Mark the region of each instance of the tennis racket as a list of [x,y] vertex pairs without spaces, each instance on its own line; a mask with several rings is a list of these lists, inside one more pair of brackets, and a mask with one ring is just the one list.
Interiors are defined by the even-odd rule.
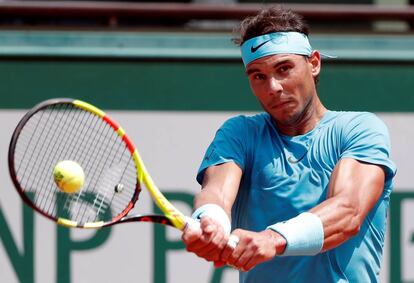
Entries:
[[[199,229],[199,222],[185,216],[169,202],[157,187],[148,172],[134,144],[119,125],[103,111],[88,103],[72,99],[60,98],[43,101],[27,112],[18,124],[14,132],[10,143],[8,157],[10,176],[22,200],[33,209],[59,224],[67,227],[88,228],[100,228],[126,222],[152,222],[171,226],[183,231],[188,225],[193,229]],[[62,192],[55,183],[53,176],[54,167],[62,160],[73,160],[83,168],[85,180],[79,191],[72,193]],[[164,215],[128,215],[139,198],[142,182]]]

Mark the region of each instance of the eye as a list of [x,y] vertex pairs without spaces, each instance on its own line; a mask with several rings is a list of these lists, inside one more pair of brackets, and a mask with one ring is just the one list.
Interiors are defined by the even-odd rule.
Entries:
[[265,80],[266,77],[264,77],[266,76],[260,73],[255,73],[253,74],[252,75],[252,79],[255,80]]
[[282,65],[284,66],[280,66],[278,69],[279,73],[285,73],[287,72],[292,68],[288,65]]

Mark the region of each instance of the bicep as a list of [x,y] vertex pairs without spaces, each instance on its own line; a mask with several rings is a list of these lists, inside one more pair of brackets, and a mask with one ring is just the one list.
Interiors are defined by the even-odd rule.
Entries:
[[214,203],[220,206],[230,215],[231,208],[236,197],[242,176],[242,170],[235,162],[227,162],[225,163],[208,167],[204,173],[201,192],[195,197],[195,208],[207,203]]
[[365,215],[368,213],[378,200],[384,189],[385,175],[384,169],[378,165],[361,162],[351,158],[344,158],[339,161],[331,176],[328,193],[328,198],[336,197],[334,198],[346,199],[353,204],[358,207],[361,212]]

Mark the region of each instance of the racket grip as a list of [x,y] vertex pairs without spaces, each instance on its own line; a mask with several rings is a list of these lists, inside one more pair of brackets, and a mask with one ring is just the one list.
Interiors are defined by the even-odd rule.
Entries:
[[190,217],[186,216],[185,215],[186,226],[185,224],[184,230],[188,229],[193,230],[201,230],[199,221],[196,220]]

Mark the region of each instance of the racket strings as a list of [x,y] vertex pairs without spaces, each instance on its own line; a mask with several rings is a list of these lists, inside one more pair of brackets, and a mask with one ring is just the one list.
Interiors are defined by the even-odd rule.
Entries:
[[[52,137],[48,140],[51,144],[50,154],[48,155],[52,158],[46,163],[45,161],[44,166],[45,166],[44,171],[51,167],[59,161],[63,160],[63,156],[67,155],[67,148],[61,148],[59,141],[60,139],[65,140],[70,138],[74,136],[74,139],[76,139],[76,133],[73,126],[69,130],[65,131],[64,127],[57,127],[60,125],[70,124],[73,122],[73,118],[72,111],[71,107],[59,107],[59,105],[52,107],[51,111],[53,111],[50,116],[52,117],[56,116],[55,121],[57,121],[56,125],[56,129],[53,133]],[[56,214],[57,204],[62,202],[62,196],[58,194],[58,201],[49,201],[49,204],[46,210],[49,214]],[[49,192],[49,198],[53,199],[54,195],[55,184],[51,181],[46,188],[46,186],[43,188]],[[58,110],[62,110],[63,108],[63,112]]]
[[[126,147],[111,127],[96,116],[88,113],[95,121],[95,123],[87,123],[85,127],[90,135],[87,140],[93,142],[86,145],[83,149],[88,149],[88,153],[82,155],[92,157],[85,160],[85,172],[87,176],[92,176],[88,186],[89,190],[87,196],[78,193],[76,200],[73,199],[66,204],[67,210],[73,211],[71,218],[83,223],[104,220],[108,221],[112,214],[108,214],[109,208],[112,207],[112,213],[116,215],[119,211],[125,207],[131,199],[131,194],[127,201],[118,206],[107,201],[107,194],[113,194],[115,185],[109,185],[115,182],[104,177],[113,172],[113,161],[121,148],[125,151]],[[114,148],[116,141],[118,150]],[[73,208],[68,206],[73,204]]]
[[[29,151],[28,159],[23,159],[23,162],[19,163],[19,166],[17,167],[17,171],[21,170],[22,166],[26,165],[32,165],[29,170],[24,170],[22,177],[21,175],[22,180],[30,181],[32,177],[36,181],[40,181],[33,176],[33,172],[38,164],[37,163],[42,160],[37,157],[37,150],[41,144],[41,136],[36,130],[33,134],[32,138],[26,138],[25,141],[27,143],[24,147],[24,152],[22,158],[26,156]],[[44,113],[41,113],[42,116],[38,120],[36,124],[34,118],[31,122],[33,123],[35,128],[43,128],[42,124],[43,118]],[[22,182],[22,183],[27,190],[31,188]],[[31,163],[34,158],[34,164]],[[36,158],[32,157],[36,154]],[[27,126],[31,126],[30,124]],[[16,151],[17,153],[20,151]]]
[[[46,188],[53,185],[51,181],[49,185],[45,184],[46,179],[42,178],[41,173],[49,162],[44,161],[49,157],[46,151],[51,145],[51,141],[54,139],[44,139],[45,136],[49,136],[53,128],[45,126],[49,124],[51,120],[54,123],[60,123],[59,119],[50,119],[54,118],[46,112],[42,112],[38,122],[33,124],[34,133],[28,144],[25,148],[31,153],[26,163],[31,170],[23,171],[23,173],[27,173],[27,176],[23,175],[21,179],[27,179],[27,183],[24,187],[32,190],[37,187],[40,188],[34,196],[34,200],[39,206],[43,206],[46,201],[50,198],[50,192]],[[39,197],[43,195],[43,199]]]
[[[113,164],[118,164],[122,161],[122,157],[125,153],[127,149],[128,148],[124,147],[123,148],[118,146],[116,154],[114,154],[109,166],[112,167]],[[107,197],[108,191],[113,190],[111,191],[115,190],[115,187],[118,183],[119,185],[121,181],[124,176],[125,169],[128,167],[125,167],[124,172],[121,173],[120,176],[117,177],[116,174],[114,177],[115,185],[112,189],[111,187],[110,190],[105,190],[103,195],[102,200],[99,205],[99,209],[101,208],[104,203],[103,200]],[[115,196],[115,194],[112,194],[112,196],[109,201],[109,206],[111,206],[114,200]],[[115,170],[113,171],[119,174],[119,168],[118,170]],[[118,162],[115,161],[115,160],[118,155]],[[118,152],[122,149],[123,149],[123,152],[122,153]],[[112,147],[116,144],[114,143],[113,142]]]
[[[91,162],[93,163],[89,166],[89,164],[86,165],[87,168],[94,168],[98,173],[91,176],[96,177],[90,181],[91,187],[95,189],[93,189],[92,193],[95,193],[96,196],[92,204],[93,207],[96,208],[96,214],[94,219],[86,219],[83,221],[97,221],[100,214],[105,211],[110,207],[110,203],[105,202],[108,191],[108,187],[104,187],[104,184],[99,184],[99,180],[100,180],[104,173],[104,169],[112,167],[113,160],[109,163],[110,157],[110,153],[114,152],[114,147],[115,143],[111,138],[113,131],[110,126],[104,123],[101,123],[100,126],[103,137],[101,143],[99,139],[95,138],[97,140],[97,144],[94,144],[93,149],[92,155],[97,155],[101,158],[97,158],[94,160],[88,160],[88,163]],[[80,209],[75,217],[80,217],[80,219],[84,219],[87,211],[86,209]],[[106,154],[99,154],[99,152],[103,152]],[[109,147],[109,151],[104,150]],[[104,159],[105,155],[108,157]],[[118,152],[113,153],[117,154]]]
[[[94,178],[99,175],[92,174],[91,169],[98,171],[99,165],[103,165],[102,159],[104,155],[98,153],[102,150],[103,142],[99,143],[99,136],[105,129],[105,123],[98,123],[102,121],[92,114],[88,113],[89,118],[94,120],[91,124],[87,123],[83,129],[90,134],[82,151],[82,156],[96,156],[100,157],[92,161],[91,158],[87,158],[84,162],[83,166],[85,166],[85,174],[92,177],[88,180],[89,184],[88,187],[95,189],[90,190],[93,197],[96,186],[93,185]],[[82,221],[92,221],[91,217],[85,213],[88,212],[87,206],[92,204],[88,204],[88,197],[85,202],[81,198],[83,194],[78,194],[75,200],[71,200],[79,204],[83,204],[83,209],[75,209],[76,214],[73,217]],[[99,196],[99,190],[95,198],[92,203],[94,207],[96,200]],[[109,133],[108,129],[106,129],[106,133]],[[82,217],[78,216],[82,213]],[[83,152],[87,150],[89,152]],[[99,212],[95,213],[99,215]]]
[[[73,156],[73,160],[81,160],[81,157],[88,153],[84,150],[89,148],[88,141],[94,140],[87,137],[88,127],[82,127],[84,119],[87,125],[93,122],[92,116],[88,112],[73,108],[72,110],[73,120],[77,121],[75,125],[69,125],[71,130],[66,130],[65,133],[70,133],[68,137],[74,137],[71,143],[66,146],[65,151],[62,150],[59,159],[61,160],[65,159],[64,156]],[[82,188],[80,192],[76,194],[70,194],[65,197],[64,193],[59,195],[61,199],[60,201],[54,203],[54,208],[56,209],[58,203],[63,203],[63,212],[71,211],[71,202],[78,202],[84,188]],[[64,215],[69,218],[73,218],[73,215]]]
[[[21,138],[22,142],[27,143],[29,141],[29,142],[33,139],[28,139],[27,137],[23,136]],[[23,154],[21,155],[26,156],[29,149],[29,146],[26,146],[24,149]],[[20,162],[17,167],[17,171],[20,171],[21,167],[24,163],[25,162]],[[25,173],[28,171],[24,171],[24,176],[23,174],[22,179],[26,178],[25,177]],[[34,139],[36,139],[36,136],[37,132],[36,132],[32,135],[34,135]],[[17,154],[18,155],[19,151],[16,151],[15,157],[15,159]],[[38,119],[37,122],[37,124],[42,120],[40,119]],[[42,111],[42,115],[44,114]],[[33,119],[32,121],[34,121]],[[32,153],[33,155],[33,152]],[[20,156],[17,156],[18,157]]]
[[[116,176],[120,174],[114,174],[113,179],[112,177],[113,181],[109,183],[116,184],[112,187],[110,186],[106,186],[106,187],[103,191],[98,194],[97,193],[97,198],[95,199],[94,206],[97,207],[98,216],[101,211],[107,209],[107,207],[120,207],[114,203],[115,195],[116,194],[112,193],[115,189],[116,185],[118,184],[122,181],[123,175],[119,176]],[[120,213],[120,211],[116,211],[116,215]],[[111,165],[109,166],[112,166],[112,162]],[[108,202],[105,201],[107,200]]]
[[[35,201],[37,206],[42,208],[47,214],[53,214],[53,211],[50,211],[52,205],[56,203],[54,200],[55,196],[55,185],[52,177],[53,167],[60,159],[60,155],[64,154],[64,148],[61,147],[60,139],[66,139],[72,135],[74,131],[63,131],[61,125],[70,124],[72,118],[70,114],[71,109],[66,104],[64,105],[52,106],[50,109],[40,112],[43,122],[36,125],[33,129],[25,128],[25,130],[29,130],[29,132],[42,133],[37,137],[33,134],[33,140],[37,143],[33,150],[35,158],[29,158],[28,161],[31,169],[29,175],[30,177],[32,175],[35,181],[31,184],[38,191],[35,195]],[[33,169],[35,169],[35,174],[33,174]],[[48,173],[48,177],[44,175]]]
[[[98,116],[70,105],[64,104],[50,107],[37,113],[29,121],[21,131],[16,148],[16,171],[22,185],[35,193],[35,205],[47,214],[57,218],[62,217],[81,223],[90,222],[101,220],[110,221],[112,216],[121,213],[131,201],[135,193],[137,179],[135,166],[130,153],[121,139],[113,129]],[[80,192],[73,194],[66,194],[59,191],[54,183],[52,175],[53,169],[57,162],[66,159],[77,161],[83,168],[86,178],[85,184]],[[123,184],[124,190],[120,193],[114,192],[117,184]]]
[[[128,176],[127,172],[128,173],[129,172],[128,167],[132,166],[136,166],[130,162],[132,162],[132,157],[129,157],[129,159],[127,165],[124,169],[122,173],[122,177],[129,178],[129,179],[134,178],[136,178],[136,176]],[[112,194],[112,196],[110,200],[110,205],[112,205],[112,203],[117,202],[117,199],[118,199],[122,202],[120,203],[125,203],[130,201],[130,199],[126,199],[122,197],[122,195],[118,198],[115,198],[116,194]],[[121,183],[121,178],[116,186],[123,186],[125,185]],[[120,207],[125,207],[125,206],[121,204]],[[118,215],[123,212],[124,211],[120,211],[120,213],[118,213]],[[117,205],[116,203],[115,205]]]

